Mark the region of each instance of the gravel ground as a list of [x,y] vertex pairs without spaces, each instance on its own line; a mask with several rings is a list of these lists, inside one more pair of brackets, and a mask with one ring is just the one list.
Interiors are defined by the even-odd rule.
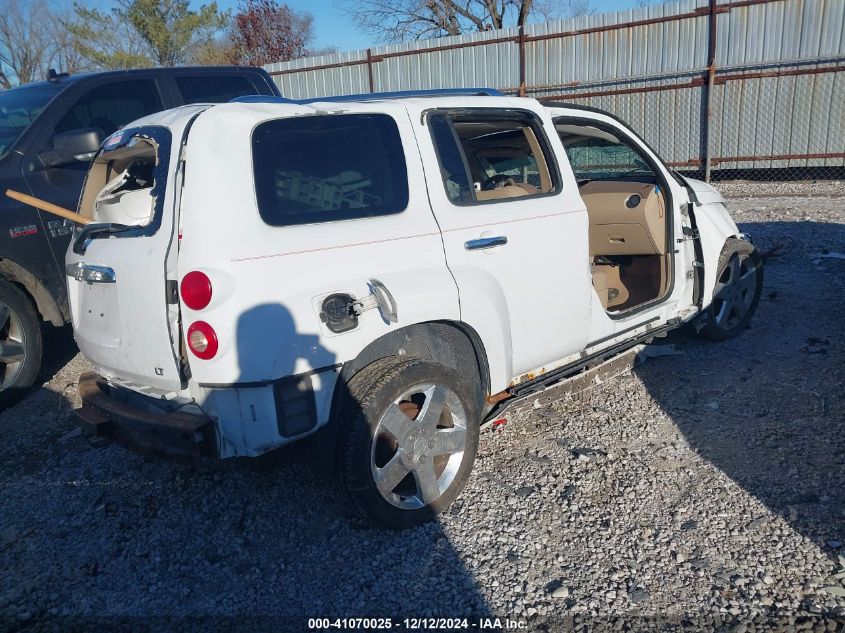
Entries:
[[843,409],[845,261],[823,256],[845,250],[845,188],[770,185],[725,184],[736,219],[765,250],[784,235],[795,241],[768,262],[764,295],[750,330],[723,344],[705,343],[683,332],[671,338],[679,354],[657,358],[594,389],[587,400],[561,399],[507,415],[507,423],[483,434],[476,468],[466,491],[442,520],[401,534],[368,529],[349,519],[308,469],[307,451],[294,446],[262,459],[195,468],[144,459],[114,446],[95,448],[75,431],[67,412],[79,404],[74,382],[87,365],[63,331],[48,342],[57,353],[43,386],[0,415],[0,627],[30,631],[149,626],[151,630],[248,624],[249,629],[307,630],[307,617],[377,614],[388,616],[507,616],[526,622],[529,630],[636,628],[736,631],[800,628],[819,631],[845,627],[845,423]]

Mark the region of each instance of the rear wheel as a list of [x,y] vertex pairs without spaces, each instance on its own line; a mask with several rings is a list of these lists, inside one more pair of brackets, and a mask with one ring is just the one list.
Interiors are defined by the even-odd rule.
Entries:
[[475,459],[479,433],[479,419],[474,386],[468,384],[452,369],[434,362],[392,357],[378,361],[360,371],[350,381],[339,421],[337,475],[342,489],[354,508],[370,522],[381,527],[400,529],[424,523],[449,506],[457,497],[465,485]]
[[42,351],[42,342],[40,322],[31,301],[19,288],[4,280],[0,280],[0,405],[8,404],[34,383],[40,370]]
[[726,243],[721,254],[717,270],[717,276],[707,322],[702,331],[703,335],[712,340],[725,340],[734,336],[746,329],[756,309],[762,289],[763,275],[762,259],[756,248],[747,241],[730,238]]

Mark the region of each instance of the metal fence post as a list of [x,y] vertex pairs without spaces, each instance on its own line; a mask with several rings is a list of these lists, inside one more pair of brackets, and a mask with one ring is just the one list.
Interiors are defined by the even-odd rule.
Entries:
[[369,93],[375,93],[374,86],[373,63],[372,51],[369,47],[366,52],[367,54],[367,64],[369,87]]
[[717,0],[709,0],[709,30],[707,63],[708,73],[706,86],[704,119],[701,124],[704,138],[704,182],[710,182],[712,153],[711,138],[712,100],[716,66],[715,65],[717,39]]
[[524,25],[519,25],[518,46],[519,81],[518,95],[522,97],[526,96],[526,67],[525,44],[525,38]]

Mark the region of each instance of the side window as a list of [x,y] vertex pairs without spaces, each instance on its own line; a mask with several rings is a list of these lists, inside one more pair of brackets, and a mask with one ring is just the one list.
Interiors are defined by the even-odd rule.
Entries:
[[237,97],[256,94],[256,90],[249,80],[240,76],[199,76],[189,77],[175,77],[177,86],[184,99],[184,104],[205,103],[223,103]]
[[498,116],[478,113],[464,114],[435,113],[429,116],[430,129],[437,153],[443,181],[448,198],[457,205],[543,195],[559,191],[559,179],[552,156],[539,123],[532,115]]
[[163,108],[154,80],[139,80],[104,85],[93,89],[79,100],[65,115],[56,126],[55,133],[59,134],[83,128],[99,128],[106,137],[130,121],[162,110]]
[[610,132],[590,126],[558,124],[556,127],[577,181],[626,180],[640,180],[644,177],[654,176],[654,172],[637,148],[631,147],[625,139],[619,138]]
[[258,125],[252,135],[253,165],[258,210],[263,220],[273,227],[368,217],[398,213],[405,209],[409,201],[407,168],[401,140],[396,123],[390,116],[382,114],[334,114],[272,120]]

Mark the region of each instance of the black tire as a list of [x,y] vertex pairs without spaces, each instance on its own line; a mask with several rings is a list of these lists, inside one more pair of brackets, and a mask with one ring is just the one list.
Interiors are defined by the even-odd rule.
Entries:
[[[476,395],[478,386],[470,384],[451,368],[430,361],[389,357],[375,362],[361,370],[349,381],[335,420],[337,435],[335,447],[336,481],[343,495],[357,513],[374,526],[393,529],[403,529],[425,523],[447,508],[458,496],[466,484],[474,462],[478,444],[480,417]],[[383,495],[377,487],[375,469],[389,465],[380,461],[401,461],[398,467],[405,468],[405,461],[417,462],[400,482]],[[461,453],[435,455],[433,436],[422,433],[452,432],[457,426],[465,441]],[[424,394],[413,393],[414,402],[399,399],[419,385],[429,385],[445,398],[446,404],[438,411],[436,402],[430,416],[426,402],[416,397]],[[400,423],[408,428],[403,440],[396,440],[381,422],[387,419],[388,409],[399,407],[408,420]],[[417,475],[427,468],[435,477],[439,496],[427,495],[434,501],[423,504],[424,494]],[[419,507],[398,507],[397,504],[419,504]],[[408,491],[410,486],[418,491],[414,494]],[[422,446],[415,456],[413,448]]]
[[700,333],[710,340],[721,341],[734,337],[747,328],[758,305],[763,285],[763,262],[758,250],[750,242],[730,237],[723,247],[717,266],[716,287],[714,288],[712,302],[707,312],[707,319],[704,327]]
[[[13,402],[35,383],[40,370],[42,357],[42,339],[41,324],[32,302],[29,297],[13,284],[0,278],[0,346],[0,406],[6,406]],[[16,363],[4,361],[9,359],[18,358],[17,351],[23,351],[23,360]]]

